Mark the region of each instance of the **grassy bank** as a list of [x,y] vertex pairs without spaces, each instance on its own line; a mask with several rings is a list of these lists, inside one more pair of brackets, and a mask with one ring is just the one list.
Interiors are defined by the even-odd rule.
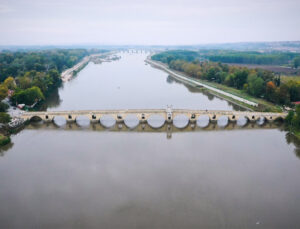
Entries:
[[[213,94],[217,96],[225,99],[236,104],[246,108],[250,110],[264,112],[282,112],[282,108],[278,105],[276,105],[263,99],[260,99],[252,96],[245,92],[245,91],[241,90],[221,84],[215,83],[210,81],[197,79],[198,78],[191,77],[186,74],[182,72],[177,71],[173,69],[169,69],[176,73],[193,80],[198,82],[223,91],[231,94],[258,104],[258,108],[233,99],[229,97],[219,93],[211,91],[208,89],[204,89],[206,90]],[[167,64],[163,66],[167,67]]]
[[[259,99],[252,96],[242,90],[240,90],[220,84],[203,80],[195,79],[195,80],[199,82],[218,89],[234,95],[242,98],[256,103],[260,105],[258,107],[254,107],[240,102],[238,101],[234,101],[237,103],[247,107],[251,109],[256,111],[269,112],[282,112],[282,108],[279,106],[269,102],[263,99]],[[223,97],[228,100],[225,95],[221,95],[219,96]]]

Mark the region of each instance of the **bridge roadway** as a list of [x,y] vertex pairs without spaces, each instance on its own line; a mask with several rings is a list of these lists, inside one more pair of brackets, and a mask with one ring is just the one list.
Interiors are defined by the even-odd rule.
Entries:
[[25,121],[30,120],[34,118],[38,118],[44,121],[49,122],[53,121],[55,117],[60,116],[64,117],[67,122],[75,122],[77,117],[82,116],[88,117],[90,121],[95,122],[99,121],[103,116],[112,116],[118,123],[124,122],[126,116],[131,115],[135,115],[138,119],[140,123],[146,122],[152,115],[158,116],[158,115],[163,117],[167,123],[171,123],[175,117],[179,115],[183,115],[188,118],[190,123],[196,122],[200,116],[208,116],[210,121],[216,121],[222,116],[227,117],[229,121],[235,121],[244,116],[249,121],[256,121],[263,117],[267,121],[273,121],[277,119],[284,119],[288,113],[276,113],[260,112],[238,111],[205,110],[172,109],[168,108],[166,109],[141,109],[119,110],[92,110],[70,111],[56,111],[34,112],[24,112],[21,116]]

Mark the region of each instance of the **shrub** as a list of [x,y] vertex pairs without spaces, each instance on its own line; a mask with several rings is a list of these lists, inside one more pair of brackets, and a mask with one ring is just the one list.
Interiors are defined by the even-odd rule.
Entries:
[[7,123],[11,121],[11,119],[10,115],[4,112],[0,112],[0,123]]
[[10,106],[5,103],[1,102],[0,103],[0,112],[6,112],[9,107]]

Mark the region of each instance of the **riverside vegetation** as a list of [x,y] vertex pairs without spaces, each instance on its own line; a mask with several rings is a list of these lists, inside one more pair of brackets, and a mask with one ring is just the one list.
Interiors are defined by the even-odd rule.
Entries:
[[106,50],[100,50],[92,49],[94,50],[76,49],[54,49],[52,50],[31,51],[23,52],[16,52],[4,51],[0,53],[0,81],[2,82],[0,85],[0,100],[3,100],[7,95],[9,89],[15,91],[11,97],[12,104],[18,104],[23,103],[29,105],[31,105],[46,98],[53,89],[59,87],[62,81],[60,75],[62,71],[73,66],[86,56],[95,53],[103,52]]
[[[251,69],[244,67],[230,66],[224,63],[205,60],[201,59],[200,52],[181,50],[174,50],[160,53],[152,56],[152,60],[160,61],[168,65],[172,69],[186,73],[187,75],[197,79],[204,80],[226,86],[230,88],[236,89],[243,93],[256,98],[263,99],[277,105],[283,105],[292,106],[292,102],[299,101],[300,99],[300,82],[292,80],[281,82],[280,74],[279,76],[270,71],[259,69]],[[289,54],[291,55],[286,54],[270,55],[272,54],[265,55],[263,59],[270,61],[270,59],[276,62],[284,61],[283,60],[282,56],[287,57],[285,58],[294,61],[292,62],[298,61],[299,56],[295,54]],[[249,54],[248,52],[239,55],[247,57],[246,59],[256,62],[258,54]],[[222,60],[222,55],[218,56],[213,56],[212,60]],[[265,111],[272,110],[272,106],[266,106]]]
[[[1,51],[0,56],[0,101],[7,97],[10,93],[10,100],[13,105],[24,104],[28,105],[29,109],[38,109],[39,104],[49,96],[52,91],[60,86],[62,81],[60,75],[62,71],[73,66],[82,60],[85,56],[106,51],[95,49],[90,50],[80,49],[53,49],[49,50],[27,51],[19,51],[15,52],[7,51]],[[0,102],[0,119],[0,123],[7,123],[11,121],[11,117],[6,112],[9,106],[6,103]],[[0,136],[0,145],[8,144],[10,141],[9,137],[2,134]]]

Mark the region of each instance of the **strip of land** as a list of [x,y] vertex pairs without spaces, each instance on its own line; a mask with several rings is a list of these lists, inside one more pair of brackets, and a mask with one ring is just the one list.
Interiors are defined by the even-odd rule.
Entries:
[[182,74],[176,72],[170,69],[165,65],[156,61],[151,60],[149,56],[145,61],[165,71],[174,76],[180,80],[188,82],[194,84],[194,85],[203,87],[209,90],[217,93],[224,96],[251,106],[256,107],[258,106],[258,104],[254,102],[248,100],[229,93],[216,88],[210,86],[204,83],[198,81]]
[[63,72],[62,71],[61,78],[63,82],[69,81],[72,77],[73,77],[74,73],[82,69],[88,62],[97,57],[103,56],[107,56],[113,53],[111,52],[107,52],[109,53],[104,53],[94,54],[84,57],[81,61],[72,67],[68,69]]

